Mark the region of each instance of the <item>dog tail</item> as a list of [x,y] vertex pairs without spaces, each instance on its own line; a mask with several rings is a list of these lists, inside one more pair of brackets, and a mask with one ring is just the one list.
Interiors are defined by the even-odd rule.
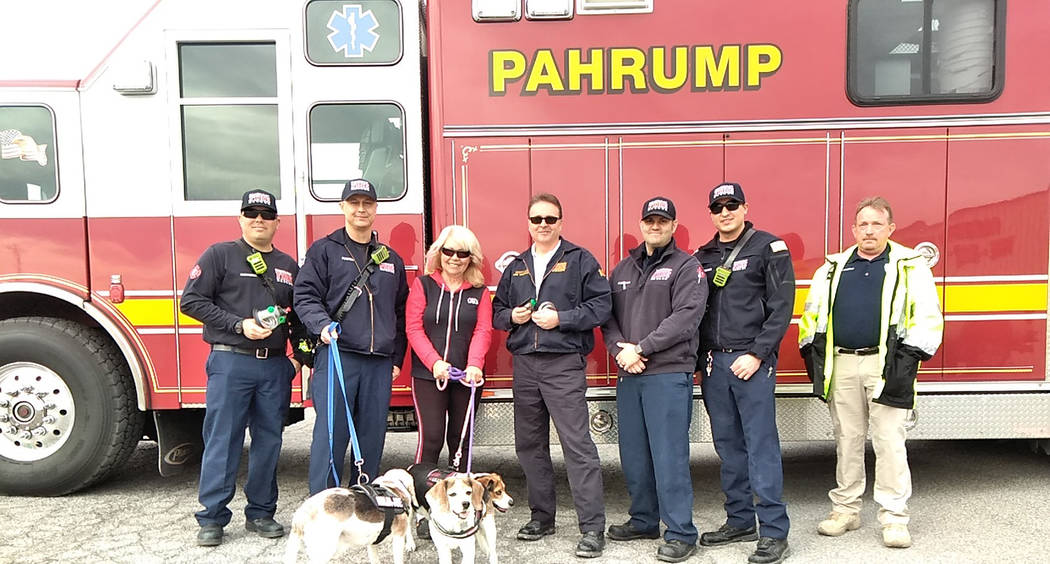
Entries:
[[300,523],[293,521],[290,533],[287,539],[284,560],[284,564],[296,564],[303,535],[302,525]]

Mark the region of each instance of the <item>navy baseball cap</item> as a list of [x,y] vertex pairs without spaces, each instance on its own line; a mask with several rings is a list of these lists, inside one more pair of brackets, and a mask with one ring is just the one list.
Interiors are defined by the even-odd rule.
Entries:
[[352,196],[357,195],[367,196],[373,200],[378,200],[376,191],[372,183],[365,179],[362,178],[358,179],[349,180],[344,186],[342,193],[341,200],[346,200]]
[[676,220],[676,211],[674,203],[666,197],[659,196],[651,199],[645,202],[642,207],[642,213],[641,218],[644,219],[649,216],[656,215],[672,220]]
[[713,188],[710,193],[709,200],[709,205],[721,199],[730,199],[735,200],[741,203],[746,203],[745,195],[739,184],[732,182],[725,182]]
[[242,200],[241,211],[252,208],[259,208],[276,213],[277,212],[276,203],[276,199],[274,195],[264,190],[258,189],[245,192],[242,196]]

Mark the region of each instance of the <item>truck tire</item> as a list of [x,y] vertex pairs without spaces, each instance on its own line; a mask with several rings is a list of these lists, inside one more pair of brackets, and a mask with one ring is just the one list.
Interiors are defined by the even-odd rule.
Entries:
[[142,437],[144,414],[137,409],[135,388],[123,356],[102,331],[67,320],[43,317],[23,317],[0,321],[0,493],[12,495],[56,496],[74,492],[102,480],[126,461]]

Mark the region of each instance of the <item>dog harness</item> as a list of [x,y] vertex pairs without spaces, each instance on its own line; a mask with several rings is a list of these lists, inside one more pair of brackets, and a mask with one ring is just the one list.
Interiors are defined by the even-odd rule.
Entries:
[[383,528],[373,544],[378,544],[391,533],[393,520],[398,515],[407,513],[402,498],[386,487],[366,484],[352,485],[351,490],[365,495],[376,509],[383,511],[384,515]]

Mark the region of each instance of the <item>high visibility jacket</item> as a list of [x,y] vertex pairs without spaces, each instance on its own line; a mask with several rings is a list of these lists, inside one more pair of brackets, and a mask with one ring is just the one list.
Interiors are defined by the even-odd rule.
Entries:
[[[915,405],[915,383],[919,363],[932,357],[942,341],[943,321],[933,276],[923,257],[913,249],[889,241],[889,255],[882,289],[880,318],[879,367],[882,378],[874,391],[872,401],[889,406],[910,409]],[[809,377],[813,382],[814,393],[826,401],[832,389],[834,342],[832,312],[842,271],[857,246],[853,246],[843,252],[827,256],[825,264],[815,273],[799,324],[799,344]]]

